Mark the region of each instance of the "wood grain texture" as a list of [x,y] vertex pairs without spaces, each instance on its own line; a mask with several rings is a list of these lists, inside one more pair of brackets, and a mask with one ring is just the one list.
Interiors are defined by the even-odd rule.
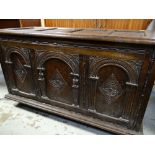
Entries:
[[82,27],[95,28],[96,26],[96,20],[94,19],[91,20],[87,19],[45,19],[45,26],[50,27],[75,27],[79,28],[77,27]]
[[150,19],[45,19],[45,26],[50,27],[69,27],[86,28],[94,28],[111,29],[121,29],[138,30],[145,30],[149,24],[152,20]]

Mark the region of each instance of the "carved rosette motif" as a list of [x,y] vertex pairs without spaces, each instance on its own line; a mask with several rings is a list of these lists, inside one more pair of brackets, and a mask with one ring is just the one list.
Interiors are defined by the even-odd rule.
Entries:
[[54,89],[55,87],[55,90],[60,92],[60,91],[64,90],[63,89],[67,84],[67,82],[66,82],[61,74],[57,68],[54,74],[53,74],[49,81],[49,82]]
[[123,90],[120,84],[114,74],[112,73],[105,82],[104,81],[100,87],[99,85],[99,89],[102,94],[103,95],[105,100],[107,104],[110,104],[114,102],[122,95],[123,91]]

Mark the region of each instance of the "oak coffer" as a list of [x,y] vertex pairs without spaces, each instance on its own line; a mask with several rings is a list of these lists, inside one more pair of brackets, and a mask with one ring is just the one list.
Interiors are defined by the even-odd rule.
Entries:
[[148,31],[111,30],[66,28],[46,27],[25,27],[23,28],[9,28],[0,30],[0,45],[1,63],[9,93],[6,97],[13,100],[59,115],[119,134],[142,134],[142,122],[153,85],[155,76],[155,33]]

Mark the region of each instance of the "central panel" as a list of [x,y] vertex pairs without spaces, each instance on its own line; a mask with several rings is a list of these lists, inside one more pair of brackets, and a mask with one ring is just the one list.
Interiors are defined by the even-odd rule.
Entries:
[[71,75],[72,70],[71,69],[64,61],[58,59],[52,58],[45,62],[45,71],[46,87],[46,91],[47,97],[53,100],[59,101],[62,102],[69,104],[73,104],[74,103],[72,87],[73,79]]
[[37,80],[39,85],[40,91],[40,97],[45,100],[52,101],[49,103],[56,102],[57,102],[57,104],[61,103],[61,105],[66,104],[74,106],[78,106],[78,96],[79,90],[78,92],[79,84],[79,56],[76,54],[70,54],[64,53],[61,51],[50,51],[36,50],[36,67],[38,71]]

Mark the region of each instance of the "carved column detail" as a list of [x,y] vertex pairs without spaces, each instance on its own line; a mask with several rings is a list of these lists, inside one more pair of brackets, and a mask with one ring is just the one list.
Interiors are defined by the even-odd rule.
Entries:
[[73,78],[73,85],[72,83],[73,93],[74,103],[72,103],[76,105],[74,106],[79,106],[78,102],[79,103],[78,91],[79,87],[79,75],[74,73],[71,73],[71,75]]
[[80,107],[83,108],[88,109],[88,90],[87,92],[88,88],[87,90],[88,86],[88,77],[89,61],[89,57],[84,55],[80,55],[80,60],[79,69],[80,67],[79,72],[80,72],[79,75],[80,75],[79,80],[80,85],[79,92],[80,96],[79,101]]
[[41,95],[42,97],[46,97],[46,94],[45,89],[46,91],[45,86],[45,79],[44,74],[45,68],[43,67],[39,68],[36,69],[39,71],[39,75],[38,79],[40,88],[41,90]]
[[89,98],[89,108],[87,108],[91,111],[95,111],[96,110],[95,107],[96,95],[97,83],[99,79],[99,77],[97,76],[90,76],[89,79],[89,89],[90,93]]
[[[125,102],[124,107],[122,113],[122,117],[126,119],[130,119],[131,118],[127,117],[131,115],[132,108],[135,106],[134,103],[135,105],[134,101],[134,97],[135,97],[137,92],[138,84],[133,84],[129,82],[126,82],[126,91],[125,89],[126,93],[124,101]],[[130,123],[131,125],[132,121],[131,119]]]

